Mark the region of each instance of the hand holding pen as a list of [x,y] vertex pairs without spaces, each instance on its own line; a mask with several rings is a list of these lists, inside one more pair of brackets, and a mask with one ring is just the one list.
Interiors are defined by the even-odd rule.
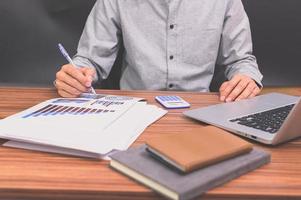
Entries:
[[78,67],[75,65],[70,57],[67,52],[61,44],[59,44],[59,48],[64,57],[68,60],[69,64],[62,66],[61,71],[57,72],[56,76],[55,85],[57,89],[59,94],[64,97],[77,97],[81,95],[79,94],[86,93],[94,93],[95,95],[95,91],[92,86],[93,77],[95,76],[95,69],[90,67]]

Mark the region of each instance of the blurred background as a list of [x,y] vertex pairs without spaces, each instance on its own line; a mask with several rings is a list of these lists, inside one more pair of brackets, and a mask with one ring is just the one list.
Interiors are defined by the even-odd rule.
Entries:
[[[51,86],[57,72],[62,64],[67,63],[58,51],[57,44],[62,42],[71,55],[75,54],[78,41],[82,32],[87,17],[96,0],[0,0],[0,85],[19,86]],[[300,62],[301,54],[301,13],[299,10],[301,7],[301,0],[244,0],[243,2],[250,19],[254,45],[254,54],[256,55],[261,70],[264,75],[264,86],[301,86],[301,66]],[[109,78],[105,83],[97,87],[118,89],[120,72],[118,67],[121,62],[117,61]],[[216,90],[223,78],[222,72],[216,71],[216,78],[213,82],[212,90]]]

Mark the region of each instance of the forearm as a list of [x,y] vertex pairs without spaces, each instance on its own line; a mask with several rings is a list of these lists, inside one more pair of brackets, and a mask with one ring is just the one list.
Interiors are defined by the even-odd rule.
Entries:
[[253,50],[251,34],[249,20],[245,12],[242,4],[240,0],[233,0],[228,2],[228,7],[225,18],[224,27],[222,35],[219,55],[218,60],[218,64],[222,65],[226,67],[225,74],[228,79],[232,79],[234,75],[238,74],[242,74],[246,75],[250,77],[254,80],[261,86],[262,75],[259,70],[257,62],[255,57],[253,54]]
[[100,0],[96,2],[96,3],[88,18],[82,35],[79,42],[77,52],[73,59],[75,64],[86,67],[92,67],[97,71],[97,75],[93,81],[101,81],[107,78],[109,74],[117,56],[119,49],[121,37],[119,16],[116,7],[115,0]]

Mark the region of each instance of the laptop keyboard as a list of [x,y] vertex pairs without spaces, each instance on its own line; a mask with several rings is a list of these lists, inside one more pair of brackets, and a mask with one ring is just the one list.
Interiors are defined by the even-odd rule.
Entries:
[[250,115],[235,119],[230,120],[230,122],[234,122],[239,124],[257,129],[273,134],[277,132],[280,128],[291,110],[294,106],[296,104],[293,104],[289,105],[270,110]]

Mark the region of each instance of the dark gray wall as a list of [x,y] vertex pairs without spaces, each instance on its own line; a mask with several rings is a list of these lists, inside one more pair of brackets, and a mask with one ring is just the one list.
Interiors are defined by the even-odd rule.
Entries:
[[[23,85],[51,85],[57,70],[59,70],[60,65],[66,62],[59,53],[57,49],[57,43],[62,42],[71,54],[75,53],[77,44],[89,12],[96,0],[0,0],[0,85],[12,84]],[[265,77],[264,80],[265,85],[272,85],[276,86],[285,85],[301,85],[301,68],[300,64],[301,50],[301,13],[299,9],[301,6],[301,0],[243,0],[246,10],[250,18],[253,35],[255,56],[257,56],[260,67]],[[109,81],[105,83],[104,87],[109,88],[116,88],[116,84],[119,71],[115,69]]]
[[254,45],[254,53],[257,57],[260,68],[264,75],[264,84],[266,85],[279,86],[286,85],[301,86],[301,11],[300,13],[301,4],[301,0],[244,0],[245,7],[250,19]]
[[1,0],[0,5],[0,81],[2,84],[39,85],[50,85],[55,78],[55,74],[59,69],[61,64],[66,62],[59,52],[57,46],[59,42],[63,43],[72,56],[76,51],[76,47],[87,17],[91,9],[94,4],[95,0]]

